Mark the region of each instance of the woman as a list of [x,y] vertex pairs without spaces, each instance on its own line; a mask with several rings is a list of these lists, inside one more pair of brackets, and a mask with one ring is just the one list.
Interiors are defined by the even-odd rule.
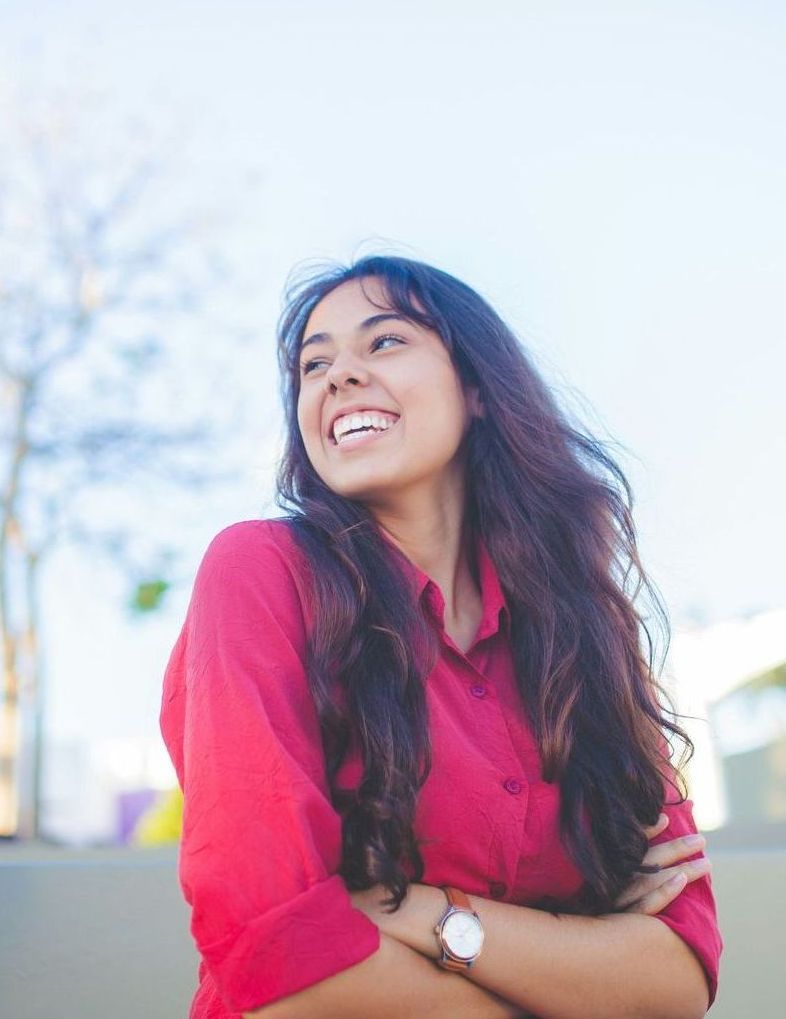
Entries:
[[[660,605],[638,559],[627,481],[600,444],[570,424],[515,337],[479,294],[443,271],[403,258],[373,257],[317,274],[291,287],[278,330],[288,436],[279,472],[277,503],[288,517],[237,522],[215,535],[199,566],[187,615],[167,668],[160,724],[186,798],[179,873],[202,963],[191,1017],[485,1017],[702,1017],[715,997],[721,947],[709,869],[688,801],[680,791],[665,731],[694,749],[682,728],[667,719],[652,667],[652,643],[633,601],[643,585]],[[633,567],[641,579],[632,594],[626,588]],[[641,652],[642,629],[650,646],[648,661]]]

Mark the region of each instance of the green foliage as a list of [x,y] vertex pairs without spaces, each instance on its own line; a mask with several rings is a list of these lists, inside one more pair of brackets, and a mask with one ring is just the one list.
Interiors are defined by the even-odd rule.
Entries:
[[170,585],[167,581],[159,579],[138,583],[131,598],[129,607],[134,614],[148,613],[157,609]]

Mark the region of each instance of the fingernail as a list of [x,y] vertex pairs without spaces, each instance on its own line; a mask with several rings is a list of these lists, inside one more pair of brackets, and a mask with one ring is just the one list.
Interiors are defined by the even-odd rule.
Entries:
[[679,887],[687,881],[687,876],[683,873],[679,873],[669,880],[668,885],[675,887]]
[[686,845],[691,847],[695,846],[697,847],[705,845],[705,840],[703,836],[699,834],[693,834],[685,837],[684,841]]
[[657,824],[663,824],[663,823],[668,821],[668,817],[665,813],[661,813],[659,816]]

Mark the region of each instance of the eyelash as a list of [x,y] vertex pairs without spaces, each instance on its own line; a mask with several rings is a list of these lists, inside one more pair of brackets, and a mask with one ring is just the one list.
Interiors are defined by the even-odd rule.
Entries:
[[[404,342],[401,338],[392,334],[385,334],[375,338],[372,342],[371,348],[374,350],[377,344],[386,339],[393,339],[400,343]],[[311,370],[314,365],[321,363],[324,359],[316,358],[302,365],[304,375],[310,374]]]

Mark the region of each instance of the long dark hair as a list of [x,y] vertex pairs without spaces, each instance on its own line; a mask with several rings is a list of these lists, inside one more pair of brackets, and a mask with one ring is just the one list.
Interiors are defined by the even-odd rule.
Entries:
[[[316,618],[308,641],[309,680],[319,715],[330,788],[343,820],[342,876],[351,890],[385,884],[397,909],[411,881],[423,878],[423,861],[412,829],[418,792],[432,765],[424,682],[438,655],[436,637],[426,622],[390,542],[383,538],[371,513],[361,502],[342,497],[323,483],[308,458],[298,424],[299,348],[309,314],[323,297],[346,280],[376,278],[389,307],[439,334],[464,385],[477,386],[486,416],[474,419],[466,436],[467,491],[466,512],[471,533],[480,532],[496,567],[510,611],[512,650],[518,689],[541,751],[544,780],[560,784],[562,843],[587,882],[577,911],[609,913],[649,847],[643,827],[655,823],[664,801],[664,777],[682,803],[687,796],[673,779],[683,776],[668,763],[666,730],[685,744],[688,761],[695,750],[657,679],[652,635],[634,604],[643,588],[649,595],[668,647],[669,617],[638,556],[629,482],[602,442],[570,421],[515,334],[480,295],[450,274],[421,262],[394,256],[368,256],[345,266],[330,264],[290,278],[278,327],[278,348],[287,430],[275,497],[310,564]],[[355,733],[365,769],[359,786],[351,796],[334,788],[334,779]]]

